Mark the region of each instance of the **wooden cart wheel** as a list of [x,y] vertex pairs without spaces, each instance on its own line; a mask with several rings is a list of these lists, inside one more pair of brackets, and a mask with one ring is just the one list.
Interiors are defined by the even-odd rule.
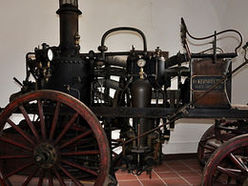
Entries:
[[248,134],[242,134],[244,135],[237,136],[224,143],[221,147],[218,148],[215,152],[210,158],[204,169],[202,180],[202,186],[228,185],[239,185],[244,186],[248,185]]
[[246,131],[246,128],[240,127],[242,128],[238,128],[241,126],[245,126],[247,125],[243,123],[245,122],[238,121],[234,121],[216,120],[214,125],[210,126],[205,132],[201,138],[198,144],[197,155],[198,153],[198,158],[202,166],[206,166],[205,165],[209,158],[214,152],[217,148],[221,146],[224,142],[238,135],[244,134],[244,131]]
[[207,129],[201,138],[198,144],[197,152],[198,158],[202,166],[205,166],[206,163],[209,158],[216,149],[221,143],[222,142],[216,139],[215,130],[215,125],[212,125]]
[[83,103],[69,95],[53,90],[40,90],[21,96],[9,104],[3,111],[0,116],[0,182],[7,186],[14,185],[36,185],[40,186],[49,184],[49,186],[58,185],[82,185],[86,181],[94,182],[95,186],[102,186],[108,176],[109,171],[110,159],[108,142],[105,133],[96,117]]

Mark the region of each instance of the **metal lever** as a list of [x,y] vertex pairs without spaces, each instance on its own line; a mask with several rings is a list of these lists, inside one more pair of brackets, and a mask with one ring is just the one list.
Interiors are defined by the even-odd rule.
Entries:
[[15,77],[14,76],[13,80],[22,87],[23,87],[23,84]]

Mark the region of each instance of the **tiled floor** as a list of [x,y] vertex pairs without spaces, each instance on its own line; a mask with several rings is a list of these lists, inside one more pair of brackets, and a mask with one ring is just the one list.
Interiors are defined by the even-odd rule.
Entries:
[[[132,174],[126,173],[128,172],[117,171],[116,176],[118,180],[120,186],[199,186],[201,182],[201,168],[197,158],[191,158],[189,159],[184,158],[173,160],[165,160],[162,164],[154,168],[152,172],[152,177],[150,180],[149,176],[144,173],[142,175],[138,176]],[[13,186],[19,186],[20,181],[18,181],[20,177],[15,177]],[[84,186],[93,186],[93,183],[85,183],[84,181]],[[32,186],[37,185],[37,179],[35,184],[28,184]],[[42,185],[48,186],[48,179],[46,183]],[[71,183],[67,185],[75,185]],[[21,178],[22,182],[23,182],[23,177]],[[53,185],[59,185],[58,183]],[[34,181],[36,180],[31,180]]]
[[193,159],[165,160],[162,164],[162,165],[155,167],[153,171],[152,172],[152,179],[148,178],[150,177],[144,173],[142,175],[138,176],[133,175],[126,172],[124,172],[118,171],[116,175],[117,178],[119,183],[119,186],[199,186],[201,182],[201,168],[197,159],[195,158],[191,158]]

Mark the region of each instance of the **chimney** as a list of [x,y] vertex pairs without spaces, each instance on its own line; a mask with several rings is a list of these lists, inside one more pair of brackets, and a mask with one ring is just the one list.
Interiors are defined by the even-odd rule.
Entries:
[[64,56],[69,57],[77,55],[79,51],[79,45],[78,40],[79,42],[78,25],[78,16],[82,14],[82,13],[78,8],[78,0],[60,0],[59,3],[59,9],[57,12],[60,18],[60,44],[59,46],[61,50],[61,56]]

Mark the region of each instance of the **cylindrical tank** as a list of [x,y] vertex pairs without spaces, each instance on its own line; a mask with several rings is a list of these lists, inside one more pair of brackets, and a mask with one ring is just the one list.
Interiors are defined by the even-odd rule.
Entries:
[[79,99],[87,105],[90,103],[90,84],[91,80],[90,69],[90,65],[88,61],[80,57],[79,52],[79,46],[78,39],[79,41],[78,28],[78,16],[82,13],[78,8],[78,0],[60,0],[60,7],[57,12],[60,18],[60,44],[58,48],[57,55],[51,64],[52,74],[45,88],[57,90],[65,92]]
[[[138,108],[140,108],[149,107],[151,103],[152,93],[152,87],[149,81],[144,79],[138,79],[132,84],[131,88],[132,102],[132,106]],[[134,124],[137,131],[138,135],[140,135],[145,132],[151,129],[152,127],[152,121],[151,119],[139,118],[135,118],[134,120]],[[138,141],[138,145],[140,148],[148,146],[147,145],[147,137],[145,136],[139,139]]]

